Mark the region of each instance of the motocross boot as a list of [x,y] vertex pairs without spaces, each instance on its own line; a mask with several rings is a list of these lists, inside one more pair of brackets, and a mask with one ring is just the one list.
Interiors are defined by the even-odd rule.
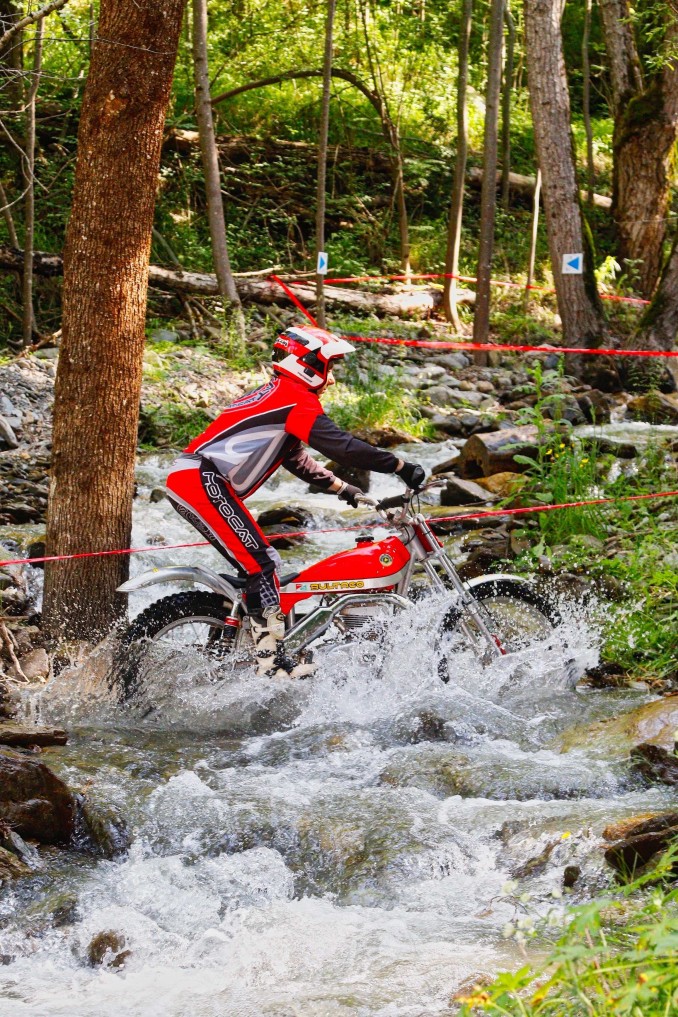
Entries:
[[255,654],[258,660],[257,675],[280,678],[306,678],[315,673],[316,667],[311,664],[298,663],[285,652],[283,641],[285,629],[284,616],[277,610],[264,617],[254,615],[250,616],[250,624],[255,647]]

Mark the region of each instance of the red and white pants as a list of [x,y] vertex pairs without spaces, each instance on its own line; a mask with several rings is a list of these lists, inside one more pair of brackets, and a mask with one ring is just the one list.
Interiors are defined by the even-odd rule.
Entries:
[[245,598],[249,612],[253,614],[267,613],[279,606],[279,586],[277,574],[280,558],[236,493],[208,460],[194,456],[185,456],[176,460],[166,482],[168,498],[177,512],[197,529],[216,549],[234,565],[240,575],[247,578]]

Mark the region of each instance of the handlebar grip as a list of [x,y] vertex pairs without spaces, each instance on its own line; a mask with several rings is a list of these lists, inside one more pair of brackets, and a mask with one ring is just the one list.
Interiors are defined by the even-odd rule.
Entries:
[[393,496],[382,500],[378,502],[377,507],[378,510],[383,510],[391,508],[401,508],[408,502],[408,496],[404,494],[401,495]]

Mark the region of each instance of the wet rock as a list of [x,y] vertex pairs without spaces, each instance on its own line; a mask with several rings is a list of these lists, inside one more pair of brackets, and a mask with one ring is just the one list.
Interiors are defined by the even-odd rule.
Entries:
[[464,479],[474,479],[507,472],[524,472],[526,467],[516,462],[513,456],[518,455],[534,456],[538,450],[538,433],[536,427],[528,425],[482,434],[476,434],[470,437],[461,450],[458,472]]
[[32,682],[43,681],[49,676],[50,670],[50,664],[47,652],[44,648],[39,647],[20,657],[19,660],[21,675],[15,665],[8,671],[11,678],[23,680],[22,675],[27,681]]
[[37,850],[32,846],[27,844],[19,835],[16,831],[3,824],[0,824],[0,847],[12,853],[30,868],[37,868],[41,867],[41,863]]
[[[649,818],[640,817],[627,821],[621,838],[605,850],[605,860],[625,877],[631,875],[678,840],[678,813],[666,813]],[[610,841],[617,831],[615,827],[605,829],[603,836]]]
[[23,876],[30,875],[31,869],[12,852],[0,847],[0,885],[7,880],[19,878]]
[[460,418],[453,414],[445,415],[436,410],[432,407],[422,407],[422,414],[429,419],[435,428],[444,436],[461,437],[465,436],[465,430]]
[[678,785],[678,758],[673,751],[668,751],[660,746],[653,744],[641,744],[632,749],[631,760],[634,767],[648,782],[659,782],[674,786]]
[[0,680],[0,718],[8,719],[14,716],[17,710],[21,700],[20,693],[13,687],[5,683]]
[[313,516],[308,510],[301,506],[276,506],[259,513],[257,520],[258,525],[262,527],[285,525],[299,529],[306,528],[313,523]]
[[472,481],[465,480],[455,477],[448,479],[446,486],[441,490],[441,505],[448,506],[476,504],[483,504],[496,501],[496,497],[482,487]]
[[529,859],[513,870],[512,874],[514,878],[525,878],[541,874],[546,868],[554,850],[562,841],[561,837],[546,844],[539,854]]
[[104,966],[111,968],[117,968],[123,965],[132,952],[124,949],[126,942],[124,935],[114,930],[107,930],[95,935],[88,945],[86,953],[89,964],[93,967]]
[[646,421],[657,424],[678,424],[678,394],[664,394],[653,391],[630,400],[628,404],[627,415],[629,419]]
[[84,826],[86,840],[83,846],[87,847],[94,854],[110,860],[124,855],[129,848],[132,839],[124,819],[110,806],[87,800],[82,807],[82,818]]
[[166,499],[167,495],[165,487],[156,487],[151,490],[149,497],[149,501],[152,503],[158,503]]
[[627,758],[630,750],[637,745],[650,743],[672,751],[674,747],[674,736],[678,726],[678,696],[668,696],[644,704],[619,716],[581,727],[575,728],[565,733],[559,741],[559,748],[563,752],[582,747],[589,748],[594,747],[599,751],[609,753],[615,758]]
[[612,401],[608,395],[596,389],[591,389],[590,391],[576,395],[576,398],[580,411],[587,422],[594,424],[610,423]]
[[587,686],[597,689],[610,688],[620,688],[628,685],[630,678],[629,671],[617,663],[611,662],[604,662],[602,664],[585,669],[583,680]]
[[478,478],[478,484],[500,499],[504,499],[515,495],[524,486],[527,481],[524,475],[519,473],[508,471],[494,474],[488,477]]
[[631,442],[625,440],[598,436],[594,437],[584,437],[579,439],[582,447],[593,452],[605,455],[612,455],[617,458],[626,460],[636,458],[638,454],[638,447]]
[[66,731],[58,728],[38,727],[5,722],[0,722],[0,744],[12,747],[28,747],[37,746],[41,747],[66,745],[68,741],[68,735]]
[[74,832],[77,809],[75,797],[63,781],[37,759],[19,753],[9,748],[0,748],[0,819],[24,837],[46,844],[66,845],[70,842]]
[[354,433],[357,438],[377,447],[388,449],[395,447],[402,444],[415,443],[419,443],[419,439],[409,433],[390,426],[382,426],[384,427],[362,428],[357,429]]
[[18,447],[19,443],[15,434],[12,428],[7,420],[4,416],[0,415],[0,450],[5,449],[15,449]]
[[563,873],[563,887],[566,889],[572,889],[581,875],[581,868],[577,865],[571,864],[566,866],[565,867]]
[[454,468],[459,459],[459,455],[457,452],[454,456],[434,466],[431,471],[432,476],[437,476],[441,474],[446,474],[454,471]]

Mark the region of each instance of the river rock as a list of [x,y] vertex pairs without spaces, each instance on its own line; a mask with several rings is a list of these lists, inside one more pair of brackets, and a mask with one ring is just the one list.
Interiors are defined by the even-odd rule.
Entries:
[[125,854],[129,848],[132,839],[125,821],[114,808],[109,805],[86,799],[82,809],[82,817],[86,832],[84,846],[94,854],[107,859],[115,859]]
[[448,459],[434,466],[431,471],[431,476],[437,476],[441,474],[446,474],[454,471],[455,466],[459,459],[458,453],[455,453],[455,455]]
[[[19,658],[19,665],[22,674],[28,682],[36,682],[45,680],[49,676],[50,670],[50,664],[47,652],[43,647],[39,647],[32,650]],[[16,666],[12,666],[9,671],[10,677],[17,679],[23,680]]]
[[629,419],[646,421],[657,424],[678,424],[678,394],[663,394],[653,391],[630,400],[628,404],[627,415]]
[[104,965],[111,968],[119,968],[131,955],[131,951],[124,949],[126,941],[124,935],[114,930],[106,930],[94,936],[87,947],[87,957],[89,964],[93,967]]
[[77,810],[75,797],[63,781],[36,758],[24,755],[7,748],[0,748],[0,819],[17,831],[23,837],[33,839],[45,844],[69,844],[73,835]]
[[452,353],[440,355],[435,357],[435,363],[442,366],[450,371],[457,371],[469,366],[471,363],[471,358],[462,352],[454,352]]
[[538,433],[536,427],[527,425],[471,436],[461,449],[459,463],[457,468],[460,475],[465,479],[474,479],[507,472],[524,472],[527,467],[514,461],[515,454],[534,456],[538,450]]
[[12,852],[0,847],[0,887],[4,881],[11,879],[19,878],[23,876],[30,875],[31,869]]
[[660,746],[652,744],[641,744],[633,749],[631,755],[632,765],[650,782],[656,781],[674,786],[678,785],[678,759],[674,750],[670,752]]
[[583,415],[587,422],[598,425],[610,422],[612,404],[612,400],[607,394],[596,389],[592,389],[586,392],[577,394],[576,399],[579,407]]
[[606,828],[603,834],[606,841],[616,841],[605,851],[605,860],[619,872],[628,877],[658,854],[666,850],[670,845],[678,840],[678,813],[666,813],[650,817],[642,816],[627,820],[622,831],[616,826]]
[[308,527],[313,521],[313,516],[308,510],[301,506],[275,506],[269,509],[262,511],[257,517],[257,524],[262,527],[284,525],[296,527],[298,529]]
[[415,443],[419,443],[419,439],[408,432],[389,426],[382,426],[380,427],[369,427],[356,429],[353,433],[359,439],[377,447],[388,449],[404,444]]
[[66,731],[58,728],[40,727],[4,722],[0,722],[0,744],[12,747],[28,747],[37,746],[41,747],[56,746],[62,746],[68,743],[68,735]]
[[445,487],[441,492],[441,505],[452,506],[493,502],[497,500],[495,496],[473,481],[465,480],[450,476]]
[[559,741],[558,746],[563,753],[575,748],[592,747],[612,754],[617,758],[627,758],[630,751],[635,746],[648,743],[672,751],[674,747],[674,735],[678,727],[678,696],[670,696],[651,701],[618,716],[589,725],[572,729],[564,734]]
[[15,449],[18,447],[19,443],[13,429],[5,417],[0,414],[0,449]]
[[519,473],[506,471],[507,472],[496,473],[488,477],[482,478],[478,478],[477,483],[493,495],[500,499],[508,498],[516,494],[524,486],[527,481],[524,475]]

